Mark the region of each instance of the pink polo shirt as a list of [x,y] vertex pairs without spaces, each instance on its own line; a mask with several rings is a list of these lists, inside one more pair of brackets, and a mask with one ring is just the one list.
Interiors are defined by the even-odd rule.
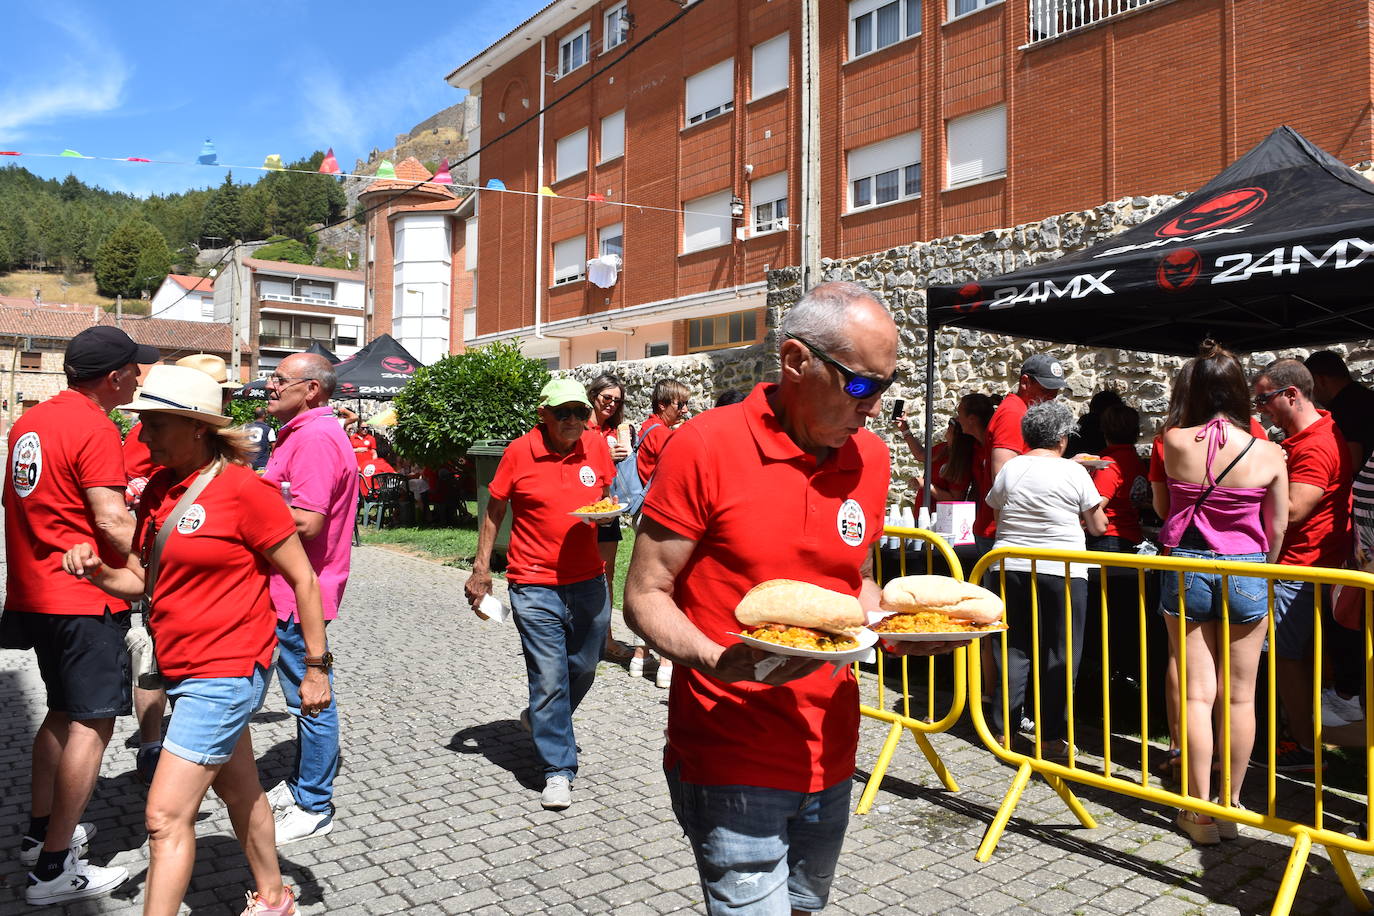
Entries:
[[[276,485],[289,480],[292,506],[325,515],[325,527],[319,536],[302,544],[318,577],[325,620],[336,618],[350,570],[352,533],[357,507],[358,466],[348,438],[334,418],[330,407],[323,406],[302,412],[281,427],[263,478]],[[292,620],[296,611],[295,593],[281,574],[273,570],[270,577],[270,594],[279,619]]]

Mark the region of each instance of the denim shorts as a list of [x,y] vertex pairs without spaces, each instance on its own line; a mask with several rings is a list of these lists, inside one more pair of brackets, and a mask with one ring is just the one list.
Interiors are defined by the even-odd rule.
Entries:
[[[1191,622],[1204,622],[1220,620],[1222,615],[1223,576],[1217,573],[1191,571],[1183,573],[1185,618]],[[1227,593],[1230,622],[1242,624],[1263,620],[1268,612],[1268,579],[1230,575]],[[1159,613],[1167,616],[1178,617],[1180,575],[1172,570],[1162,570]],[[1173,548],[1169,554],[1174,557],[1237,562],[1263,563],[1266,555],[1257,553],[1227,555],[1212,551]],[[1279,593],[1276,581],[1275,602],[1277,607]]]
[[706,912],[712,916],[788,916],[793,909],[817,912],[825,907],[848,823],[851,783],[849,779],[813,794],[741,785],[702,785],[683,782],[676,766],[666,773],[673,809],[693,849],[706,902]]
[[164,749],[192,763],[209,766],[219,765],[228,761],[252,716],[264,703],[269,682],[265,668],[256,665],[251,676],[243,677],[185,678],[166,689],[172,705],[172,715],[163,744]]
[[1289,580],[1277,580],[1274,589],[1276,656],[1288,659],[1302,659],[1312,643],[1314,629],[1315,583]]

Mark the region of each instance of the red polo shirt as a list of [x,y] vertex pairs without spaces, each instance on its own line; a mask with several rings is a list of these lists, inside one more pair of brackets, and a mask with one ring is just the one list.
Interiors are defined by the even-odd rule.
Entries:
[[1091,472],[1094,485],[1100,494],[1109,500],[1104,510],[1108,524],[1104,535],[1115,536],[1136,544],[1143,539],[1139,518],[1139,513],[1131,497],[1136,480],[1145,477],[1148,470],[1137,454],[1132,444],[1107,445],[1101,457],[1111,462],[1107,467]]
[[1028,408],[1026,402],[1014,391],[1004,397],[992,416],[983,442],[975,454],[974,465],[974,479],[978,489],[978,498],[973,532],[980,537],[991,538],[996,537],[996,522],[993,510],[986,504],[986,494],[990,491],[993,481],[991,458],[994,448],[1010,449],[1018,455],[1027,451],[1021,431],[1021,422]]
[[[251,468],[229,463],[204,489],[168,538],[161,556],[149,624],[154,636],[159,667],[170,679],[250,676],[255,665],[270,666],[277,616],[270,601],[268,563],[261,554],[295,533],[294,520],[276,485],[262,480]],[[136,551],[155,535],[148,518],[160,529],[195,476],[176,482],[174,471],[164,468],[153,474],[139,507]]]
[[642,484],[647,484],[657,465],[668,440],[673,432],[658,415],[651,415],[643,423],[639,432],[639,446],[637,454],[637,468]]
[[[778,386],[759,384],[743,403],[704,412],[673,434],[674,447],[664,457],[645,502],[644,514],[696,544],[674,585],[675,602],[705,635],[724,647],[734,643],[740,626],[732,611],[749,588],[769,579],[792,578],[857,596],[862,583],[860,570],[881,530],[890,469],[888,449],[879,437],[863,429],[819,464],[785,433],[768,399]],[[823,668],[806,677],[777,687],[750,682],[727,684],[685,667],[675,673],[669,701],[666,766],[680,766],[684,781],[713,785],[739,784],[811,793],[852,777],[857,742],[858,694],[851,669]]]
[[128,605],[107,595],[92,584],[63,572],[61,562],[65,551],[79,543],[94,544],[105,564],[123,568],[127,558],[114,552],[95,529],[95,520],[84,495],[87,488],[110,487],[122,492],[127,484],[118,429],[97,403],[70,388],[24,412],[9,432],[9,456],[4,491],[7,573],[6,610],[65,615],[101,615],[107,606],[120,611]]
[[563,585],[594,579],[605,571],[597,546],[596,529],[568,514],[581,507],[599,501],[616,474],[605,439],[596,429],[586,430],[565,456],[548,450],[541,424],[507,446],[488,490],[492,498],[508,501],[512,519],[507,578],[520,584]]
[[1327,411],[1319,410],[1320,419],[1298,433],[1286,437],[1280,444],[1286,453],[1289,482],[1309,484],[1321,488],[1323,493],[1311,514],[1305,520],[1288,525],[1279,559],[1279,564],[1341,568],[1350,559],[1352,551],[1350,510],[1353,470],[1346,441]]
[[134,424],[125,436],[123,444],[123,453],[126,475],[129,480],[140,478],[148,478],[155,468],[153,464],[148,446],[140,440],[141,421]]

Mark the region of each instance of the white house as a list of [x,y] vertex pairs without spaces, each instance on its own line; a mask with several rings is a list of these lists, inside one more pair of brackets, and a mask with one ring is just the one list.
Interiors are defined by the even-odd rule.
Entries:
[[150,315],[160,318],[193,321],[210,322],[214,320],[214,279],[174,274],[168,274],[152,298],[150,305]]

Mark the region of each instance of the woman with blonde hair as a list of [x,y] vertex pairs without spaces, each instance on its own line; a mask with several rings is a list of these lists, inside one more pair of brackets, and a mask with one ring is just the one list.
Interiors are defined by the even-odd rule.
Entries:
[[[1162,438],[1165,481],[1152,482],[1154,508],[1165,520],[1160,539],[1171,556],[1242,562],[1276,562],[1288,520],[1288,478],[1282,449],[1250,434],[1250,391],[1241,365],[1234,355],[1210,340],[1204,342],[1198,356],[1184,364],[1176,379]],[[1268,612],[1266,580],[1209,573],[1165,574],[1162,578],[1160,612],[1165,618],[1170,657],[1166,680],[1172,713],[1186,730],[1188,753],[1185,794],[1211,801],[1212,763],[1219,753],[1213,732],[1223,651],[1229,652],[1230,678],[1222,687],[1230,711],[1230,759],[1217,761],[1230,773],[1230,798],[1217,802],[1224,807],[1237,807],[1255,736],[1254,696]],[[1236,824],[1180,809],[1175,822],[1196,844],[1213,844],[1237,836]],[[1186,660],[1186,713],[1178,714],[1180,652]],[[1228,616],[1229,645],[1222,648],[1222,614]],[[1180,639],[1179,615],[1186,618]]]
[[248,725],[267,694],[277,620],[268,595],[268,569],[275,566],[291,584],[298,602],[310,666],[301,687],[301,713],[315,716],[329,704],[331,655],[327,651],[319,588],[282,495],[247,466],[251,448],[246,431],[228,428],[216,382],[194,368],[160,365],[152,368],[133,402],[123,408],[142,415],[141,436],[159,470],[149,479],[136,516],[136,535],[124,569],[105,566],[89,542],[71,548],[62,561],[67,573],[88,579],[109,594],[129,601],[147,595],[156,659],[174,709],[145,807],[150,851],[144,916],[174,916],[181,906],[195,861],[195,820],[207,790],[213,788],[225,804],[257,887],[249,895],[245,916],[296,913],[293,891],[284,886],[277,858],[272,812],[260,783]]

